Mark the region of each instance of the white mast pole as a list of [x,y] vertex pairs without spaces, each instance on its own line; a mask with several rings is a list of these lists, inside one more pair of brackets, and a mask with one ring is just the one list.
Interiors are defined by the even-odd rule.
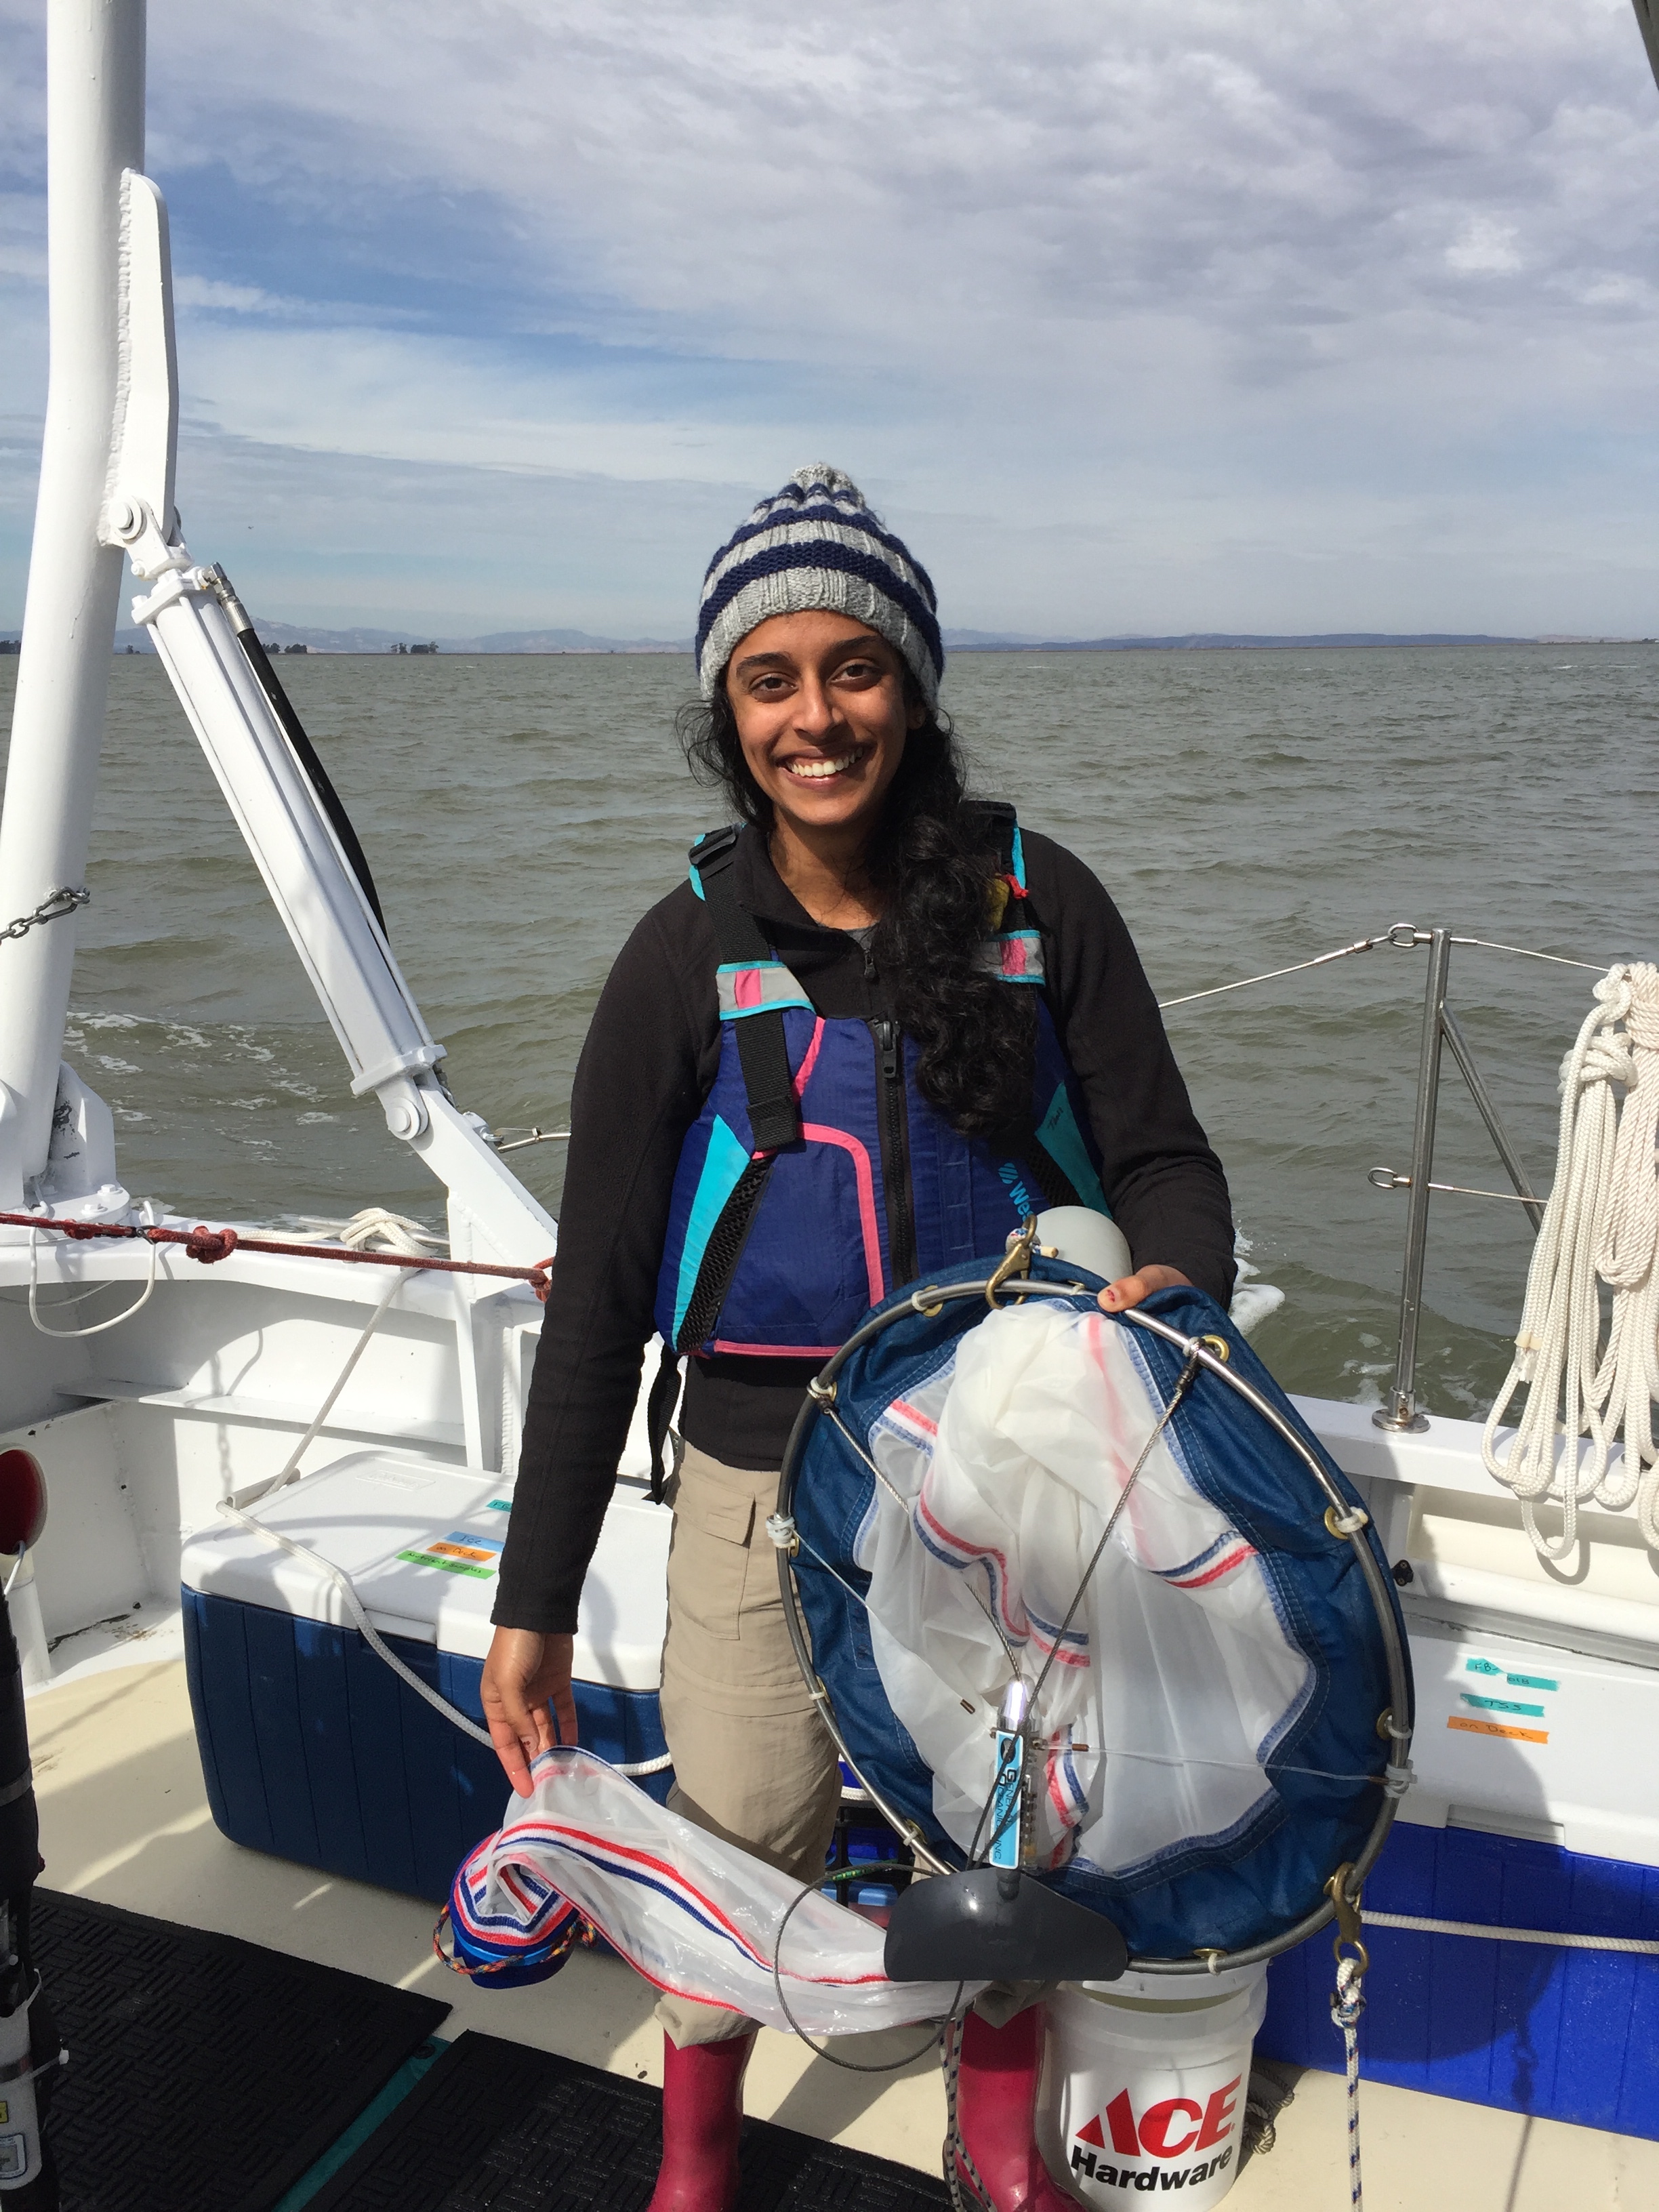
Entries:
[[[50,0],[48,13],[48,232],[50,380],[38,499],[0,840],[0,928],[61,888],[82,887],[104,725],[123,551],[99,543],[121,374],[119,320],[123,170],[143,171],[144,140],[145,0]],[[15,1118],[15,1145],[0,1142],[0,1208],[19,1204],[6,1182],[38,1176],[46,1164],[76,936],[72,913],[0,946],[0,1119]]]

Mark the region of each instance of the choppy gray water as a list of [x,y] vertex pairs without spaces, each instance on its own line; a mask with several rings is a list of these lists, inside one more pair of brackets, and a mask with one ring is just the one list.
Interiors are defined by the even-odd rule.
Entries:
[[[1406,918],[1598,962],[1659,955],[1655,901],[1657,651],[1638,646],[958,656],[945,688],[981,789],[1003,794],[1095,866],[1125,910],[1161,998],[1294,961]],[[285,659],[282,672],[362,834],[404,969],[448,1058],[456,1095],[500,1128],[561,1126],[584,1027],[613,954],[636,915],[678,879],[690,836],[720,817],[719,802],[690,786],[670,731],[691,665],[677,657]],[[207,1218],[337,1217],[374,1201],[441,1224],[435,1185],[345,1085],[343,1064],[158,664],[118,659],[68,1051],[114,1109],[128,1185]],[[1254,1263],[1287,1294],[1256,1342],[1288,1388],[1374,1398],[1389,1369],[1405,1200],[1368,1186],[1368,1167],[1407,1168],[1425,954],[1380,950],[1320,971],[1172,1012],[1169,1025],[1201,1115],[1227,1166]],[[1435,1199],[1421,1381],[1431,1407],[1482,1411],[1505,1364],[1531,1243],[1524,1214],[1512,1203]],[[1593,976],[1493,952],[1455,952],[1451,993],[1536,1182],[1547,1186],[1553,1154],[1557,1066],[1587,1005]],[[1497,1188],[1504,1178],[1449,1062],[1437,1177]],[[527,1184],[556,1211],[563,1147],[546,1144],[514,1155]],[[0,662],[0,708],[9,723],[14,662]]]

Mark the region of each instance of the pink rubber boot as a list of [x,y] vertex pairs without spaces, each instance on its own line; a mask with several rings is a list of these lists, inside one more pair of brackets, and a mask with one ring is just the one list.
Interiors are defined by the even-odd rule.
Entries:
[[957,2130],[972,2169],[957,2154],[957,2172],[964,2186],[988,2202],[991,2212],[1077,2212],[1076,2200],[1053,2182],[1035,2143],[1034,2117],[1042,2054],[1044,2014],[1041,2003],[1027,2007],[999,2029],[970,2009],[959,2027]]
[[679,2047],[664,2034],[663,2157],[648,2212],[731,2212],[738,2188],[738,2145],[742,2118],[741,2085],[757,2036],[752,2029],[748,2034],[708,2044]]

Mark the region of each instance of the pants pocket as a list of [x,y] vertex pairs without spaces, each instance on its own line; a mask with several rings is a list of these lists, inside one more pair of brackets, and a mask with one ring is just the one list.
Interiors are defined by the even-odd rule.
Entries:
[[705,1480],[688,1482],[682,1478],[675,1501],[675,1519],[668,1568],[668,1588],[671,1617],[676,1629],[690,1628],[701,1636],[730,1643],[738,1641],[756,1508],[753,1498]]

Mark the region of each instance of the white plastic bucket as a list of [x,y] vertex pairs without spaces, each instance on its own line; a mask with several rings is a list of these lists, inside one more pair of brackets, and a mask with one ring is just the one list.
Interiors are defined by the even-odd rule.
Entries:
[[1127,1973],[1116,1984],[1063,1984],[1047,1999],[1048,2024],[1036,2139],[1050,2172],[1086,2206],[1123,2205],[1126,2192],[1180,2192],[1184,2212],[1201,2212],[1222,2201],[1237,2172],[1253,2040],[1267,2006],[1266,1966],[1206,1977],[1175,1978]]

